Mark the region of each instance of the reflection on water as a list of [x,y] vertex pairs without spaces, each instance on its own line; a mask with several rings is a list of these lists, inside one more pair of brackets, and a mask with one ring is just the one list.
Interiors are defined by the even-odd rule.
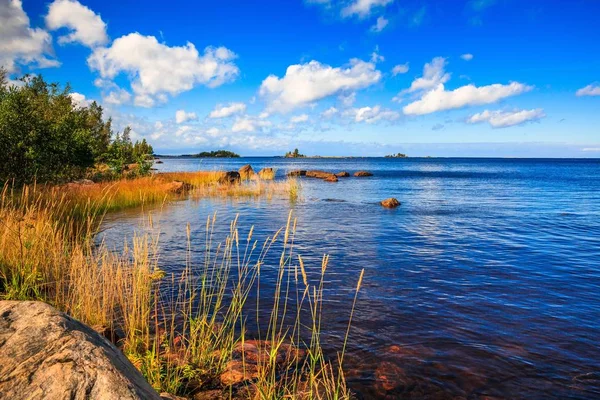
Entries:
[[[600,398],[600,230],[600,160],[346,159],[294,160],[259,158],[230,160],[167,160],[159,167],[164,170],[233,169],[249,162],[257,169],[267,166],[278,168],[278,178],[293,169],[320,169],[332,171],[369,170],[376,175],[371,178],[346,178],[335,184],[314,180],[303,179],[302,199],[293,205],[284,199],[260,200],[186,200],[151,210],[160,233],[161,267],[174,272],[185,265],[186,223],[191,223],[194,258],[202,259],[206,218],[216,212],[224,234],[229,228],[228,223],[238,213],[241,230],[255,226],[254,237],[265,239],[285,224],[290,207],[298,218],[296,252],[302,254],[306,264],[318,268],[323,253],[330,254],[325,333],[326,345],[332,351],[337,349],[347,321],[354,285],[361,269],[366,268],[364,284],[356,312],[346,365],[350,385],[363,398],[474,398],[583,399]],[[140,210],[108,215],[103,236],[111,246],[118,246],[140,226]],[[382,209],[376,202],[394,195],[403,205],[395,210]],[[280,254],[272,253],[275,265]]]

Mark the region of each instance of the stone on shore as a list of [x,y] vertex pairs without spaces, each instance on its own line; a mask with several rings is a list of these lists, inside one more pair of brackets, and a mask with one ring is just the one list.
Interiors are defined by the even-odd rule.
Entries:
[[250,179],[254,174],[254,171],[251,165],[249,164],[243,166],[238,170],[241,179],[246,180]]
[[351,175],[348,172],[344,171],[343,172],[339,172],[335,174],[335,176],[340,177],[348,177]]
[[387,198],[389,199],[382,200],[380,203],[383,207],[390,208],[395,208],[401,205],[401,203],[395,198]]
[[190,184],[185,182],[179,181],[173,181],[169,183],[169,186],[168,191],[172,193],[179,194],[185,193],[193,188],[194,187]]
[[358,171],[354,173],[355,178],[356,177],[368,177],[373,176],[373,174],[367,171]]
[[0,301],[0,399],[100,399],[104,400],[121,399],[145,399],[160,400],[159,396],[145,380],[142,375],[120,351],[106,339],[92,329],[43,302],[25,301]]
[[239,172],[235,171],[229,171],[224,174],[224,176],[220,178],[218,182],[221,184],[235,184],[240,183],[241,177]]

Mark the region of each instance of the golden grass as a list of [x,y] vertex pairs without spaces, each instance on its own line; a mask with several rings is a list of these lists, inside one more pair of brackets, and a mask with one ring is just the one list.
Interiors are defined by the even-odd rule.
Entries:
[[[316,275],[312,275],[300,256],[293,253],[296,221],[291,214],[285,227],[259,243],[253,236],[253,227],[242,237],[235,220],[231,223],[228,235],[219,243],[214,236],[216,217],[207,220],[203,263],[191,264],[191,254],[186,255],[186,268],[181,274],[167,276],[158,267],[159,254],[157,239],[149,233],[135,238],[120,252],[109,251],[103,244],[94,245],[93,238],[101,210],[109,210],[139,201],[162,200],[165,194],[160,185],[175,178],[170,175],[94,185],[81,185],[61,190],[44,187],[24,188],[18,195],[5,188],[0,199],[0,299],[37,299],[46,301],[87,324],[124,335],[120,343],[125,353],[157,390],[185,395],[215,384],[234,362],[254,371],[253,379],[240,386],[222,385],[223,391],[243,396],[264,398],[343,399],[350,397],[341,369],[346,340],[335,366],[325,358],[320,344],[321,314],[328,257],[324,257]],[[255,196],[279,190],[298,190],[295,182],[251,182],[249,187],[237,185],[222,189],[212,183],[213,176],[191,175],[176,175],[180,180],[195,179],[197,195]],[[269,293],[261,292],[260,279],[266,270],[276,274],[275,290]],[[250,338],[245,337],[249,318],[270,321]],[[254,345],[259,355],[258,360],[239,359],[239,350]],[[276,248],[281,252],[278,264],[270,265],[266,256]],[[247,301],[253,290],[257,299],[254,310]],[[191,228],[187,226],[188,252],[192,252]],[[308,310],[308,320],[303,316],[302,309]],[[164,293],[178,293],[172,299]],[[281,188],[272,185],[293,185]]]

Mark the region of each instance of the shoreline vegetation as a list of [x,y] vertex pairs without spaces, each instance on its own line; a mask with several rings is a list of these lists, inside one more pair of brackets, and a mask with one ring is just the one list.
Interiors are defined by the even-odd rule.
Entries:
[[[266,238],[254,238],[254,227],[238,228],[236,219],[229,224],[228,234],[218,238],[216,215],[206,219],[202,262],[192,263],[195,241],[187,224],[185,267],[180,273],[161,270],[159,237],[152,229],[123,240],[124,248],[117,252],[96,239],[106,213],[128,208],[139,208],[191,198],[268,198],[280,196],[295,202],[301,189],[295,177],[276,181],[274,168],[264,168],[256,174],[248,164],[237,171],[210,171],[155,173],[151,169],[154,157],[152,147],[144,141],[132,143],[132,129],[114,133],[111,120],[104,121],[101,107],[95,103],[80,105],[73,101],[69,87],[46,83],[41,76],[21,78],[21,85],[9,85],[6,72],[0,69],[0,149],[4,150],[0,175],[0,300],[41,300],[100,332],[120,349],[157,391],[190,398],[254,398],[347,399],[351,397],[344,380],[343,361],[352,319],[363,276],[357,277],[353,306],[348,311],[349,322],[335,359],[327,359],[321,345],[322,314],[328,257],[324,256],[319,266],[305,266],[301,254],[296,254],[294,243],[297,221],[290,212],[286,225]],[[259,284],[265,275],[274,275],[275,287],[268,290]],[[148,227],[153,228],[152,213],[145,215]],[[250,328],[248,321],[256,321],[257,327]],[[210,152],[211,156],[234,154]],[[273,252],[280,256],[267,258]]]

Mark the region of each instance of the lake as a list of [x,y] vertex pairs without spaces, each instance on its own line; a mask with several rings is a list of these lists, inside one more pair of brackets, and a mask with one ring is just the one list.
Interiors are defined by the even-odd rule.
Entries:
[[[321,159],[244,158],[238,159],[167,159],[156,167],[163,171],[236,170],[248,162],[257,170],[263,167],[276,167],[278,180],[293,169],[319,169],[333,172],[367,170],[375,175],[367,178],[341,178],[337,184],[303,177],[300,199],[292,203],[286,198],[235,200],[182,200],[152,211],[160,231],[161,267],[168,271],[180,269],[185,262],[186,224],[191,223],[193,245],[203,248],[206,217],[216,212],[225,232],[237,213],[241,232],[247,232],[253,224],[259,242],[285,225],[290,208],[299,221],[294,244],[307,263],[318,269],[323,254],[330,254],[324,328],[325,347],[334,353],[345,330],[354,287],[362,268],[366,271],[351,331],[346,367],[348,381],[358,398],[469,398],[585,399],[600,398],[600,335],[600,160],[381,158]],[[111,246],[120,247],[124,235],[130,237],[139,229],[141,210],[131,210],[108,215],[102,236]],[[382,208],[377,201],[395,196],[403,205],[393,210]]]

